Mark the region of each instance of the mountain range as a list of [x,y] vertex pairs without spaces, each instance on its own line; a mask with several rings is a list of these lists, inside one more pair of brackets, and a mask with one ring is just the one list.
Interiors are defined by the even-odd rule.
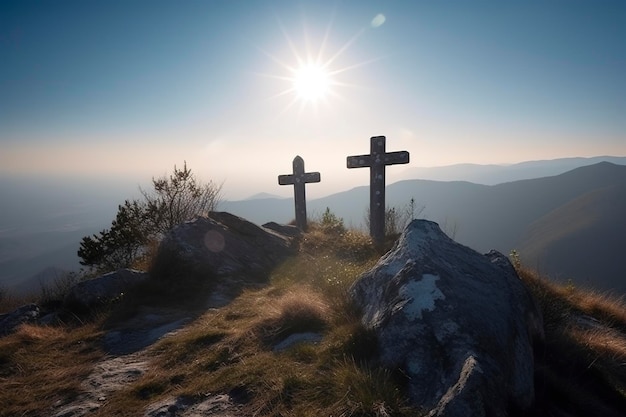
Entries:
[[[481,252],[495,249],[507,255],[516,249],[524,264],[559,280],[570,280],[573,284],[621,294],[626,293],[626,280],[621,252],[626,244],[626,167],[605,161],[593,165],[581,167],[558,175],[491,185],[478,184],[462,181],[405,180],[388,185],[386,191],[386,203],[400,212],[405,211],[412,198],[421,217],[438,222],[449,235],[459,242]],[[363,227],[369,199],[369,189],[365,186],[307,202],[310,217],[319,216],[327,207],[349,226]],[[260,223],[274,219],[293,219],[293,202],[289,199],[270,198],[223,203],[221,209]]]
[[[413,216],[436,221],[454,239],[481,252],[495,249],[506,254],[515,249],[525,264],[560,280],[571,279],[574,284],[626,294],[626,284],[620,252],[626,243],[626,221],[622,213],[626,213],[626,157],[598,157],[535,161],[506,166],[493,165],[487,166],[466,164],[432,168],[409,168],[402,174],[406,179],[389,184],[386,189],[387,205],[404,214],[409,211],[410,201],[414,200]],[[0,178],[0,195],[9,196],[0,200],[0,287],[25,291],[55,277],[63,270],[79,269],[77,250],[81,238],[109,227],[118,205],[137,192],[137,185],[127,183],[111,183],[64,179],[61,184],[14,178]],[[319,218],[327,207],[344,221],[346,226],[365,229],[369,192],[367,185],[306,202],[309,218]],[[273,221],[285,224],[294,218],[293,200],[259,192],[249,199],[238,201],[223,201],[218,208],[246,218],[258,224]]]
[[601,162],[609,162],[620,165],[626,165],[626,157],[604,156],[598,156],[589,158],[578,157],[549,160],[528,161],[509,165],[499,165],[459,164],[437,167],[414,167],[406,168],[400,175],[404,178],[415,178],[442,181],[450,181],[461,180],[480,184],[493,185],[525,179],[531,179],[557,175],[583,166],[592,165]]

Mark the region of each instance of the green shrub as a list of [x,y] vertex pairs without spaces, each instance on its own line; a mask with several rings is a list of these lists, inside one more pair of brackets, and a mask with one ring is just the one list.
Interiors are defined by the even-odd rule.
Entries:
[[175,165],[173,174],[168,177],[152,178],[153,191],[149,192],[141,189],[143,200],[126,200],[123,205],[119,205],[116,217],[112,222],[111,227],[91,236],[82,237],[78,253],[82,265],[88,266],[100,271],[108,271],[131,266],[135,262],[146,254],[150,242],[156,240],[176,225],[214,210],[220,199],[221,186],[212,182],[200,183],[185,164],[181,171]]
[[344,225],[343,218],[341,218],[332,213],[328,207],[327,207],[320,220],[319,225],[323,232],[328,234],[335,235],[343,234],[346,230]]

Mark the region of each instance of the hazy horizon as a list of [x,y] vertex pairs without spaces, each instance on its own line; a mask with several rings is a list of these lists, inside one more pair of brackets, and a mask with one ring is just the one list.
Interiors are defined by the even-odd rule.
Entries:
[[[150,190],[152,178],[170,174],[173,170],[173,166],[151,175],[134,175],[88,174],[80,175],[65,173],[55,173],[46,175],[24,172],[0,172],[0,185],[16,190],[18,186],[26,183],[42,191],[41,200],[56,194],[66,199],[76,189],[83,193],[88,190],[91,196],[103,200],[111,197],[110,204],[115,208],[126,199],[130,200],[141,197],[141,189]],[[241,184],[231,189],[228,181],[222,181],[222,199],[232,201],[243,200],[264,193],[283,198],[293,198],[293,186],[279,186],[277,182],[278,175],[291,173],[291,165],[282,172],[267,176],[258,188]],[[427,170],[475,165],[481,167],[506,167],[523,164],[563,159],[568,160],[603,158],[626,158],[626,155],[598,155],[590,157],[571,157],[541,160],[530,160],[511,163],[477,164],[472,162],[435,166],[417,166],[409,165],[389,167],[386,172],[387,184],[408,179],[420,179],[409,172],[422,169]],[[328,178],[324,171],[321,172],[322,182],[307,184],[306,191],[308,199],[322,198],[360,186],[369,186],[369,170],[363,169],[363,175],[352,178]],[[217,184],[221,182],[201,175],[196,168],[188,165],[200,181],[212,181]],[[15,203],[23,206],[24,202],[20,201]],[[31,192],[29,198],[35,197]],[[313,171],[307,166],[307,171]],[[463,180],[461,177],[454,180]]]

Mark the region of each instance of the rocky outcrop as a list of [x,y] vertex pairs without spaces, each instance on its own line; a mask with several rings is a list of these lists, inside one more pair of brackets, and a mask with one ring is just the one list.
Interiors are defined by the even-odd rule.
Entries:
[[269,222],[262,225],[263,228],[272,230],[284,236],[292,238],[298,238],[302,236],[302,232],[297,226],[293,225],[289,225],[281,224],[274,222]]
[[[225,212],[211,212],[208,217],[201,217],[181,224],[173,228],[164,239],[161,244],[158,255],[162,261],[174,266],[180,271],[199,271],[203,274],[210,275],[217,279],[222,278],[243,278],[249,281],[264,281],[271,270],[288,256],[295,252],[291,238],[270,229],[258,226],[244,219]],[[165,265],[162,269],[166,274],[169,269]]]
[[482,255],[449,239],[434,222],[414,220],[405,230],[392,250],[354,284],[350,292],[353,299],[363,312],[363,323],[377,334],[381,363],[392,369],[400,369],[408,378],[410,400],[415,404],[427,408],[432,416],[503,416],[510,410],[523,410],[531,406],[534,400],[534,373],[533,338],[542,337],[542,320],[532,298],[506,257],[496,252]]
[[81,311],[89,310],[95,307],[109,302],[121,296],[131,288],[147,278],[148,274],[145,272],[128,269],[120,269],[120,270],[108,273],[95,278],[80,282],[71,288],[64,301],[65,305],[72,310]]
[[10,313],[2,314],[0,316],[0,337],[13,333],[21,324],[34,322],[40,317],[40,309],[38,305],[32,303],[20,307]]

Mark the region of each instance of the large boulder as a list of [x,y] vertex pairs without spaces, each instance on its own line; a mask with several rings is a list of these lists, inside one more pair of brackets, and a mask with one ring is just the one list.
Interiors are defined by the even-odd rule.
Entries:
[[[243,279],[250,282],[261,282],[266,280],[271,270],[287,257],[295,253],[293,239],[274,230],[256,225],[244,219],[225,212],[211,212],[208,217],[200,217],[174,227],[161,242],[159,257],[164,259],[165,263],[175,265],[177,270],[192,273],[197,270],[218,280],[225,278]],[[164,264],[163,272],[168,274],[168,269]]]
[[112,301],[121,296],[131,288],[146,279],[148,275],[146,272],[129,269],[120,269],[120,270],[108,273],[95,278],[80,282],[71,288],[64,300],[64,304],[72,310],[85,311]]
[[351,296],[363,312],[363,324],[375,331],[378,340],[380,360],[387,367],[400,370],[407,376],[409,395],[414,404],[426,408],[432,416],[507,416],[507,410],[525,410],[534,403],[534,373],[533,338],[543,337],[542,318],[532,297],[506,257],[494,250],[485,256],[455,242],[444,234],[436,223],[415,219],[407,227],[392,250],[354,284],[350,291]]

